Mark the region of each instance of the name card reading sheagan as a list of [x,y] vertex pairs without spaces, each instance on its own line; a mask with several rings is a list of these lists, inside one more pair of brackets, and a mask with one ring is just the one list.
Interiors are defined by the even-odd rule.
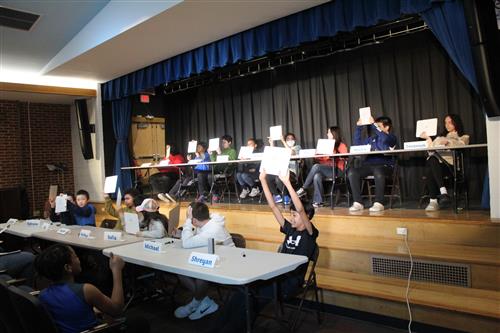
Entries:
[[70,232],[70,229],[66,228],[59,228],[57,231],[58,234],[64,235]]
[[190,256],[189,255],[188,263],[194,265],[200,266],[203,267],[214,268],[216,262],[218,258],[218,256],[214,254],[201,253],[197,252],[192,252]]
[[82,229],[79,233],[79,238],[89,239],[91,234],[91,230],[86,229]]
[[121,241],[122,237],[122,233],[120,232],[104,232],[104,240],[111,241]]
[[143,245],[144,250],[145,250],[156,253],[162,253],[163,251],[163,245],[162,243],[150,240],[144,240]]
[[40,227],[40,223],[41,224],[39,219],[28,219],[30,220],[26,220],[26,225],[29,227]]
[[405,150],[418,149],[423,149],[427,148],[427,142],[425,141],[411,141],[409,142],[404,142],[404,148]]

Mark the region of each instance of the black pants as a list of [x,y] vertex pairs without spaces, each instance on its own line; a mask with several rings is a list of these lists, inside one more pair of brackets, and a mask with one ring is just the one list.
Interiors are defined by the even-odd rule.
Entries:
[[172,187],[175,183],[179,177],[178,173],[172,172],[166,172],[164,173],[160,172],[153,175],[149,178],[149,182],[152,188],[152,192],[155,194],[162,193],[167,193]]
[[[267,175],[266,178],[268,185],[270,190],[273,195],[277,195],[283,193],[284,195],[288,195],[289,194],[283,183],[279,178],[278,176],[272,175]],[[296,173],[291,172],[289,173],[290,179],[290,181],[293,187],[295,188],[297,184],[297,178],[295,174]]]
[[430,156],[426,162],[426,168],[425,172],[426,180],[426,185],[429,191],[429,195],[431,199],[436,199],[440,193],[440,188],[445,186],[444,181],[443,175],[446,174],[451,175],[451,167],[448,163],[440,161],[438,157],[434,156]]
[[385,181],[386,177],[392,175],[393,167],[381,164],[365,164],[358,167],[350,168],[348,171],[348,177],[350,184],[354,201],[357,202],[362,203],[361,190],[361,179],[368,176],[373,175],[375,183],[375,202],[383,204],[384,200]]
[[198,185],[198,189],[199,195],[206,195],[206,194],[208,191],[208,180],[209,174],[211,177],[211,171],[199,171],[197,174]]

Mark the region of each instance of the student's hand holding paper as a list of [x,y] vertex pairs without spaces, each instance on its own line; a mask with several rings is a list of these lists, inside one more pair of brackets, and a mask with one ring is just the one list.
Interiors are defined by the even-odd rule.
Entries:
[[219,156],[221,153],[222,153],[220,147],[217,147],[216,151]]
[[360,117],[357,122],[356,125],[359,126],[363,126],[363,122],[361,118],[362,117]]
[[373,117],[371,115],[369,118],[369,124],[371,124],[375,123],[375,121]]
[[259,175],[259,179],[261,182],[266,180],[266,178],[267,174],[265,169],[263,168]]
[[428,136],[426,131],[424,131],[420,134],[420,138],[421,138],[426,140],[430,138],[429,136]]
[[268,141],[270,146],[273,147],[274,145],[274,140],[270,137],[268,137]]

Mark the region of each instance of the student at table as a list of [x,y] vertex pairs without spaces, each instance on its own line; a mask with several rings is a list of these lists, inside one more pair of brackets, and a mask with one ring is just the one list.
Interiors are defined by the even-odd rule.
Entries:
[[[183,248],[188,248],[207,247],[209,238],[213,238],[215,243],[219,243],[226,246],[234,246],[232,237],[225,227],[225,220],[224,216],[216,214],[210,214],[207,204],[197,202],[193,202],[187,207],[185,224],[183,226],[181,239]],[[209,283],[203,280],[188,277],[179,275],[179,279],[184,286],[193,294],[192,300],[187,304],[176,309],[174,313],[175,317],[180,318],[184,318],[189,317],[190,320],[196,320],[201,318],[218,310],[218,304],[207,295]]]
[[139,222],[142,222],[144,218],[142,213],[138,213],[136,210],[136,205],[137,201],[141,196],[138,190],[134,188],[130,188],[125,191],[123,198],[124,208],[119,207],[118,206],[116,210],[113,206],[113,202],[109,195],[105,193],[104,196],[105,202],[104,209],[106,213],[118,219],[115,225],[114,229],[119,230],[123,230],[124,213],[131,213],[138,214]]
[[68,211],[72,214],[75,221],[77,225],[86,226],[95,226],[95,218],[96,210],[94,206],[89,203],[89,193],[85,190],[81,189],[76,194],[76,204],[71,197],[67,196],[67,203]]
[[[319,163],[314,164],[308,174],[302,187],[297,190],[297,193],[300,197],[306,194],[306,189],[310,188],[312,184],[314,187],[313,202],[312,206],[316,208],[323,206],[323,181],[324,177],[334,178],[342,175],[345,167],[344,158],[336,158],[335,162],[335,166],[334,168],[332,158],[328,157],[319,157],[314,159]],[[340,128],[336,126],[332,126],[327,129],[327,139],[335,139],[335,146],[333,152],[335,154],[348,152],[346,144],[343,142],[341,134]]]
[[[258,185],[256,184],[259,174],[258,172],[260,163],[258,162],[253,162],[249,163],[244,163],[241,167],[241,171],[236,172],[236,177],[238,184],[243,188],[239,196],[241,199],[245,199],[248,196],[252,198],[257,196],[261,193]],[[249,138],[247,141],[247,147],[251,149],[256,153],[260,152],[257,142],[255,138]]]
[[[61,333],[75,333],[84,331],[98,325],[100,321],[94,312],[94,307],[106,315],[114,317],[122,315],[124,304],[124,299],[122,281],[122,271],[125,263],[120,257],[111,255],[109,261],[109,267],[113,276],[113,286],[111,297],[105,296],[95,285],[75,283],[75,277],[81,273],[80,260],[72,248],[66,245],[54,244],[43,251],[35,260],[35,268],[39,275],[47,279],[52,283],[40,293],[39,299],[47,309]],[[149,332],[149,325],[147,321],[139,318],[127,318],[125,332]]]
[[150,238],[162,238],[167,236],[168,224],[168,218],[164,215],[159,212],[159,205],[154,199],[148,198],[143,201],[141,205],[136,207],[136,211],[143,214],[143,221],[140,223],[141,231],[137,232],[135,236]]
[[[444,182],[443,174],[451,175],[452,169],[454,162],[451,151],[445,150],[441,150],[438,152],[430,152],[426,162],[426,185],[429,191],[430,201],[426,209],[428,211],[434,211],[439,210],[440,206],[448,205],[450,200]],[[434,140],[424,132],[421,134],[421,138],[425,139],[430,147],[444,146],[451,147],[463,146],[469,144],[469,135],[464,134],[463,126],[460,116],[453,114],[447,114],[444,119],[444,131],[437,137]]]
[[[221,137],[222,148],[221,150],[219,146],[216,151],[210,152],[211,161],[216,161],[218,155],[227,155],[229,161],[237,159],[237,154],[236,150],[232,146],[233,140],[231,136],[226,134]],[[224,174],[227,176],[233,172],[235,168],[235,164],[224,164],[213,166],[214,170],[214,175],[217,176],[217,174]],[[212,173],[208,173],[208,177],[201,180],[205,184],[201,184],[198,186],[203,186],[205,189],[207,186],[212,186],[213,180]],[[212,194],[212,202],[218,202],[220,199],[220,192],[219,194],[215,188]],[[205,198],[201,197],[199,201],[203,202],[206,201],[206,195]],[[200,181],[200,177],[197,179]],[[206,183],[208,178],[208,184]]]
[[[311,258],[316,250],[317,245],[316,240],[319,233],[311,221],[314,215],[314,209],[310,203],[302,202],[294,190],[289,178],[289,174],[279,177],[288,190],[292,201],[289,220],[284,217],[280,209],[276,204],[268,185],[265,170],[259,176],[266,199],[273,214],[280,227],[280,231],[285,235],[281,248],[281,253],[301,255]],[[221,332],[225,333],[234,332],[243,332],[245,329],[246,318],[245,305],[245,296],[243,292],[237,291],[225,305],[222,312],[215,322],[212,332]],[[303,284],[305,275],[309,264],[305,263],[280,278],[278,288],[282,298],[287,298],[296,294]],[[258,313],[274,296],[274,287],[272,283],[265,283],[253,289],[253,293],[258,296],[260,301],[254,309],[254,313]]]
[[[361,193],[361,179],[370,175],[374,175],[375,187],[375,201],[373,205],[369,210],[373,212],[384,211],[384,206],[383,204],[384,200],[385,180],[386,176],[392,175],[394,164],[394,160],[392,156],[386,156],[378,154],[376,155],[367,155],[365,159],[359,165],[355,165],[349,168],[348,175],[354,201],[353,205],[348,209],[351,211],[359,211],[364,209]],[[374,120],[371,116],[369,125],[363,125],[361,118],[358,120],[353,142],[354,145],[371,145],[371,151],[380,151],[394,149],[397,144],[397,139],[395,135],[391,133],[392,129],[392,121],[389,117],[381,116]],[[371,135],[363,139],[362,136],[362,131],[364,127],[368,127],[371,131]]]
[[[289,205],[291,201],[286,188],[277,176],[273,175],[268,175],[267,180],[269,187],[274,199],[275,203],[279,203],[283,202],[285,205]],[[291,150],[291,155],[294,156],[298,155],[301,148],[299,144],[297,143],[295,134],[290,132],[285,135],[285,137],[281,137],[281,141],[284,147]],[[289,161],[289,166],[290,176],[291,182],[295,184],[297,180],[298,171],[299,163],[295,160]],[[269,139],[270,146],[274,146],[274,140]],[[283,198],[281,193],[284,193]]]
[[[151,185],[153,194],[157,194],[158,198],[163,201],[162,197],[165,198],[163,193],[167,193],[174,185],[179,178],[179,168],[174,166],[166,166],[162,167],[158,167],[159,172],[153,175],[148,179]],[[164,157],[163,160],[168,160],[169,165],[185,163],[185,159],[179,151],[173,144],[166,146],[171,148],[166,150],[169,151],[169,155]]]
[[[55,210],[55,199],[51,198],[48,199],[49,207],[48,216],[51,221],[54,222],[61,222],[62,224],[69,225],[75,225],[76,223],[73,214],[69,211],[68,210],[64,212],[56,213]],[[74,196],[71,194],[66,194],[70,201],[73,201]]]

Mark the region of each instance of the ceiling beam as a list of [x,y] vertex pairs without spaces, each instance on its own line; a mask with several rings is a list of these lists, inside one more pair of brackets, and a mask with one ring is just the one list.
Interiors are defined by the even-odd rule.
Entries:
[[96,90],[94,89],[72,88],[68,87],[50,86],[39,85],[25,84],[5,82],[0,82],[0,91],[13,91],[17,92],[38,93],[44,94],[67,95],[87,97],[96,97]]

